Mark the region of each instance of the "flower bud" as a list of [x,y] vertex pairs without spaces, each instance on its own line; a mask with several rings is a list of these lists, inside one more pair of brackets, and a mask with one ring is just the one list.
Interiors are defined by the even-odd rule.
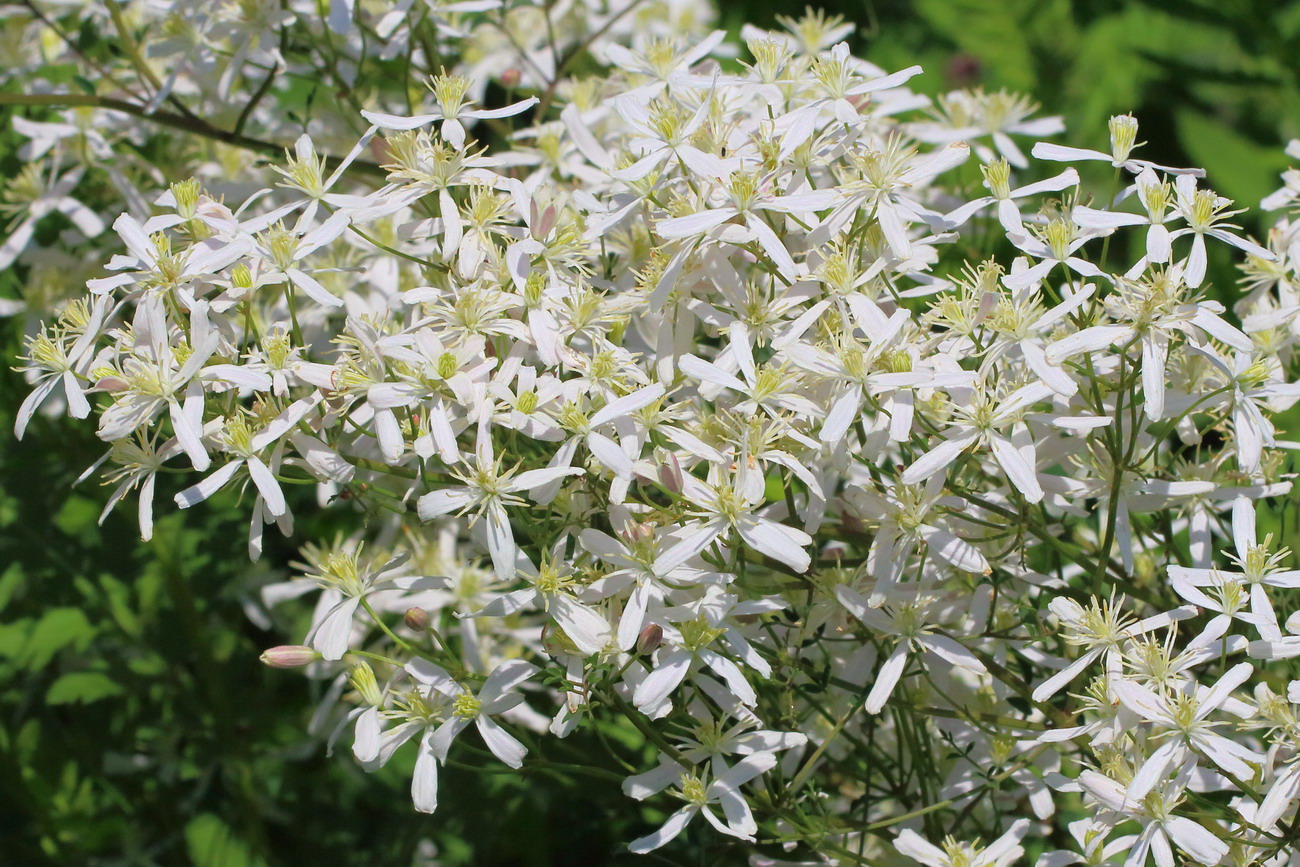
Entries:
[[261,654],[260,659],[263,663],[272,668],[283,669],[294,668],[304,666],[321,658],[319,653],[311,647],[295,645],[287,645],[270,648]]
[[406,627],[416,632],[424,632],[429,627],[430,619],[428,612],[424,609],[419,607],[411,607],[404,614],[403,621]]
[[659,467],[659,479],[661,484],[672,493],[680,493],[683,487],[682,470],[677,457],[673,454],[669,454],[667,458]]
[[654,537],[654,529],[652,525],[646,523],[636,522],[632,522],[623,530],[621,534],[626,542],[631,545],[651,541]]
[[646,655],[653,653],[662,643],[663,635],[663,628],[656,624],[651,624],[644,627],[638,635],[636,646],[637,654]]
[[513,89],[519,86],[522,78],[521,71],[516,67],[510,67],[502,72],[500,79],[502,86],[508,89]]
[[103,391],[112,393],[128,390],[129,384],[122,377],[110,375],[101,377],[95,382],[94,389],[99,391]]

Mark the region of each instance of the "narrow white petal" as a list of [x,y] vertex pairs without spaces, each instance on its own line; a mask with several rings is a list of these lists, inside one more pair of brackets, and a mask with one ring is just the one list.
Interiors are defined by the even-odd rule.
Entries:
[[879,713],[891,695],[906,666],[909,657],[907,641],[901,641],[882,665],[870,690],[865,706],[866,711],[871,714]]
[[481,714],[476,721],[477,728],[491,752],[506,765],[516,769],[520,768],[527,753],[526,748],[491,718]]

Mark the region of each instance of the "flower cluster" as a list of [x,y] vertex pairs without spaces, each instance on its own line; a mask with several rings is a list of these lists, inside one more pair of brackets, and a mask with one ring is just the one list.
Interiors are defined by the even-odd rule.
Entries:
[[[1300,570],[1291,568],[1288,458],[1273,420],[1297,403],[1300,230],[1283,216],[1260,245],[1230,220],[1240,212],[1197,172],[1141,160],[1135,119],[1112,118],[1108,153],[1042,142],[1062,127],[1019,95],[964,90],[933,103],[907,87],[920,68],[884,69],[850,55],[841,22],[811,13],[778,33],[746,29],[744,47],[695,31],[685,9],[584,4],[361,4],[337,0],[321,27],[357,111],[338,110],[358,132],[342,149],[337,126],[300,135],[263,189],[221,195],[201,177],[173,179],[148,216],[126,212],[112,224],[124,252],[29,340],[24,364],[35,385],[17,425],[56,394],[77,419],[97,413],[112,507],[133,494],[148,539],[160,470],[190,474],[174,505],[190,509],[228,487],[247,492],[250,556],[259,557],[267,526],[291,534],[295,509],[339,509],[354,517],[354,535],[306,545],[298,578],[263,589],[266,610],[320,592],[304,644],[269,649],[265,660],[333,683],[319,717],[372,770],[414,741],[414,808],[436,809],[439,768],[455,755],[563,771],[564,737],[619,726],[643,741],[630,777],[597,760],[573,771],[618,777],[629,798],[668,806],[661,826],[629,844],[636,853],[667,845],[693,822],[749,844],[759,862],[868,863],[895,852],[926,866],[1056,864],[1292,864],[1300,794],[1300,682],[1291,680],[1300,648]],[[303,9],[240,3],[210,17],[172,10],[182,64],[152,91],[155,103],[207,81],[213,101],[231,100],[244,76],[285,63],[271,34]],[[396,106],[362,92],[366,50],[443,64]],[[68,197],[75,178],[57,174],[37,199],[90,233],[99,217]],[[1265,205],[1296,210],[1295,173]],[[1224,284],[1232,257],[1245,275],[1241,293]],[[568,77],[578,52],[598,74]]]

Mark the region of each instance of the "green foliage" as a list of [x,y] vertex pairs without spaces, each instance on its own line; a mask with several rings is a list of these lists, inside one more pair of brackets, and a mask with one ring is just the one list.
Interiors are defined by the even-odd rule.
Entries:
[[[163,507],[153,543],[138,543],[130,500],[99,526],[106,491],[73,482],[101,453],[91,425],[38,417],[22,444],[8,434],[26,386],[6,367],[0,375],[0,810],[0,864],[192,864],[196,867],[423,864],[436,849],[443,864],[522,864],[657,863],[617,853],[620,844],[663,818],[647,808],[642,827],[625,827],[622,797],[614,783],[535,771],[493,775],[446,769],[444,803],[435,819],[413,814],[408,800],[409,757],[371,777],[306,733],[307,720],[326,686],[260,667],[256,656],[266,646],[300,639],[301,622],[267,633],[250,623],[241,604],[260,584],[284,575],[293,547],[275,540],[261,566],[248,563],[244,546],[246,526],[232,494],[183,515]],[[1252,208],[1276,183],[1286,139],[1300,135],[1300,4],[1201,0],[835,0],[821,5],[858,23],[854,47],[885,68],[924,64],[918,88],[935,95],[962,86],[1023,90],[1066,119],[1071,145],[1104,146],[1108,115],[1136,113],[1148,145],[1141,156],[1169,164],[1205,166],[1216,188]],[[774,15],[799,11],[779,4],[723,2],[723,23],[734,32],[743,22],[775,27]],[[0,112],[0,174],[13,174],[19,141]],[[0,323],[0,349],[9,360],[19,354],[22,316]],[[726,844],[710,837],[713,848],[694,852],[700,863],[729,864]],[[0,273],[0,297],[18,297],[20,273]],[[631,759],[643,747],[633,731],[624,741],[615,730],[618,749]],[[56,214],[40,227],[40,237],[52,240],[64,225]],[[323,519],[303,521],[304,537],[333,530]],[[70,85],[94,93],[93,83],[76,79]],[[163,483],[159,503],[176,492]]]

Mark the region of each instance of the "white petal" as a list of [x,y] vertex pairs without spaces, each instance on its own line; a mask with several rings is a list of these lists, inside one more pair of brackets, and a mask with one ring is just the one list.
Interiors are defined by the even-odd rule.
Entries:
[[341,659],[347,650],[352,631],[352,620],[360,601],[356,596],[343,600],[329,611],[313,632],[311,646],[321,653],[324,658],[331,661]]
[[629,844],[629,850],[636,854],[644,854],[659,848],[670,842],[678,836],[701,808],[697,806],[689,805],[680,809],[669,817],[661,827],[651,834],[635,840]]
[[590,422],[591,427],[598,427],[615,419],[627,416],[649,405],[662,396],[665,392],[664,385],[655,383],[612,401],[592,416]]
[[188,508],[209,498],[228,482],[245,461],[237,460],[224,465],[202,480],[197,484],[178,493],[175,497],[175,501],[181,509]]
[[432,741],[433,730],[429,729],[422,736],[412,779],[411,792],[414,807],[418,812],[431,813],[436,810],[438,789],[438,761],[433,748]]
[[813,542],[812,538],[802,531],[761,517],[756,517],[750,520],[737,521],[736,528],[743,541],[748,545],[763,554],[787,565],[797,572],[802,573],[808,570],[811,563],[811,559],[805,548]]
[[911,485],[921,483],[942,472],[972,443],[977,439],[977,433],[964,431],[951,438],[942,440],[905,470],[900,479],[904,484]]
[[633,461],[621,447],[610,438],[598,433],[589,433],[586,439],[588,448],[599,463],[613,472],[615,476],[625,479],[632,479]]
[[681,371],[687,375],[702,381],[726,387],[744,393],[748,392],[748,386],[739,379],[711,362],[706,361],[691,354],[686,354],[679,359],[678,366]]
[[479,498],[479,492],[467,487],[452,487],[433,491],[421,497],[417,502],[417,509],[420,519],[426,521],[462,509],[476,502]]
[[678,686],[686,676],[692,660],[691,652],[678,648],[666,652],[661,651],[658,664],[637,686],[632,701],[638,708],[653,707],[664,701]]
[[487,507],[485,517],[489,551],[497,577],[501,580],[509,580],[514,577],[516,566],[516,547],[508,516],[504,508],[499,503],[493,502]]
[[277,518],[285,514],[287,508],[283,493],[278,482],[271,472],[261,460],[254,456],[249,458],[246,464],[253,482],[263,498],[270,513]]
[[610,626],[604,617],[567,594],[555,594],[551,599],[550,612],[572,641],[586,654],[590,655],[604,650],[610,641],[611,635]]
[[1011,481],[1030,503],[1036,503],[1043,499],[1044,493],[1038,481],[1035,468],[1009,440],[998,434],[990,434],[989,441],[995,458],[1002,467]]
[[739,212],[734,208],[719,208],[701,212],[687,216],[662,220],[654,226],[655,232],[665,240],[681,239],[700,235],[736,216]]
[[527,753],[526,748],[491,718],[481,714],[476,721],[477,728],[492,753],[505,764],[516,769],[520,768]]
[[865,705],[867,712],[871,714],[879,713],[891,695],[906,666],[909,657],[907,641],[900,641],[878,671]]

